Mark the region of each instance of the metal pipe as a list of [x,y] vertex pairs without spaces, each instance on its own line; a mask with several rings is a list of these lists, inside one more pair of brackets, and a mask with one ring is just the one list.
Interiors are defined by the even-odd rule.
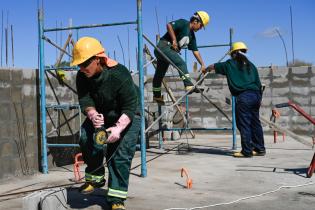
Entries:
[[106,24],[97,24],[87,25],[77,26],[67,27],[63,27],[47,29],[43,29],[43,32],[60,31],[65,30],[80,29],[87,28],[104,27],[112,26],[123,25],[133,24],[137,24],[137,21],[129,21],[127,22],[122,22]]
[[237,149],[236,134],[236,116],[235,111],[236,109],[235,96],[232,96],[232,142],[233,140],[232,148],[233,150]]
[[140,98],[141,123],[140,140],[141,138],[141,174],[142,178],[147,176],[146,157],[146,149],[145,128],[145,114],[144,93],[144,82],[143,61],[143,40],[142,35],[143,37],[142,22],[142,0],[137,0],[137,22],[138,42],[138,64],[139,78]]
[[47,144],[48,147],[78,147],[81,145],[77,144]]
[[178,131],[193,130],[201,131],[204,130],[232,130],[232,128],[191,128],[187,127],[185,128],[163,128],[160,130],[165,131]]
[[40,81],[40,100],[41,104],[40,108],[41,112],[41,122],[42,128],[41,126],[42,138],[42,144],[41,142],[42,150],[41,156],[42,158],[42,162],[41,164],[43,173],[46,174],[48,173],[48,169],[47,150],[46,127],[46,88],[45,79],[44,58],[44,47],[43,32],[44,34],[43,27],[44,21],[43,12],[40,8],[38,11],[38,20],[39,40],[39,61]]
[[46,41],[61,51],[71,57],[73,56],[70,54],[65,50],[60,47],[52,41],[47,37],[43,35],[42,34],[42,39]]
[[[233,95],[232,97],[232,140],[233,144],[232,145],[232,149],[236,150],[237,148],[237,143],[236,134],[237,130],[236,121],[236,113],[235,115],[236,107],[236,99]],[[231,28],[230,27],[229,32],[230,37],[229,35],[230,42],[229,40],[230,49],[232,49],[233,39],[233,32],[234,34],[233,28]]]
[[197,48],[201,48],[216,47],[223,47],[230,46],[230,44],[216,44],[214,45],[205,45],[197,46]]

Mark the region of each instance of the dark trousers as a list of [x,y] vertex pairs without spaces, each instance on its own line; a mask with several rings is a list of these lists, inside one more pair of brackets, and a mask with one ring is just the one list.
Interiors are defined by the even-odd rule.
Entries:
[[[125,200],[127,197],[128,188],[131,163],[135,153],[137,140],[138,140],[140,128],[140,116],[136,115],[129,126],[125,130],[121,135],[121,139],[115,143],[109,144],[107,146],[106,160],[109,161],[108,164],[109,175],[108,182],[108,190],[107,201],[110,203],[120,202]],[[103,163],[104,159],[104,155],[102,147],[95,144],[93,140],[93,134],[95,130],[90,120],[86,119],[84,123],[82,124],[81,129],[80,146],[82,153],[84,161],[87,165],[85,172],[91,176],[96,176],[97,177],[104,176],[105,170]]]
[[[193,86],[193,84],[190,79],[186,63],[185,62],[177,52],[173,50],[168,42],[162,40],[158,43],[157,47],[182,71],[178,72],[185,86]],[[153,90],[154,96],[158,97],[161,96],[161,84],[164,77],[170,64],[156,49],[154,53],[157,59],[157,67],[154,75],[153,82]]]
[[265,151],[263,131],[259,117],[259,111],[261,103],[262,97],[260,91],[255,91],[249,90],[243,92],[237,96],[236,101],[236,124],[241,136],[241,140],[242,152],[245,156],[252,156],[252,151],[254,150],[258,152],[263,152]]

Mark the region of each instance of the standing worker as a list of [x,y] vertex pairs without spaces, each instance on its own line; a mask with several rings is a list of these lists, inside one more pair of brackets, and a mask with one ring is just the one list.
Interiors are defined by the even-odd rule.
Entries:
[[232,95],[236,97],[236,123],[241,135],[241,141],[242,151],[233,153],[233,156],[237,158],[246,157],[252,157],[253,155],[264,156],[266,152],[264,144],[264,139],[263,132],[259,116],[259,110],[261,105],[262,95],[262,87],[257,69],[254,64],[249,61],[246,54],[248,47],[242,42],[236,42],[232,44],[232,48],[229,53],[232,58],[225,62],[217,63],[211,65],[203,72],[215,70],[215,73],[219,74],[226,75],[229,89]]
[[78,65],[80,69],[77,74],[76,81],[79,103],[82,111],[87,117],[81,126],[80,147],[83,155],[83,159],[87,166],[85,170],[85,177],[86,183],[79,189],[82,193],[87,194],[93,192],[95,187],[101,187],[105,185],[105,169],[103,163],[104,158],[103,147],[99,145],[93,140],[93,136],[95,129],[104,126],[110,134],[106,142],[108,146],[107,147],[106,159],[109,172],[107,201],[111,206],[113,210],[125,210],[124,201],[127,197],[131,162],[134,156],[140,128],[140,119],[138,107],[139,101],[136,87],[127,68],[106,56],[105,50],[99,41],[91,37],[82,37],[76,43],[73,49],[73,59],[70,66]]
[[[209,22],[210,18],[207,12],[203,11],[198,11],[190,18],[190,22],[184,19],[175,20],[167,24],[167,32],[159,41],[157,46],[163,53],[166,56],[180,69],[179,74],[184,83],[185,89],[187,91],[195,92],[199,92],[198,89],[193,89],[194,85],[190,79],[186,64],[179,54],[181,49],[186,47],[193,52],[193,54],[201,66],[201,70],[204,71],[205,65],[201,56],[198,50],[194,31],[195,32],[206,26]],[[156,71],[154,75],[153,82],[153,98],[159,105],[164,105],[164,101],[161,95],[161,84],[164,77],[170,64],[156,49],[154,52],[157,59],[157,66]]]

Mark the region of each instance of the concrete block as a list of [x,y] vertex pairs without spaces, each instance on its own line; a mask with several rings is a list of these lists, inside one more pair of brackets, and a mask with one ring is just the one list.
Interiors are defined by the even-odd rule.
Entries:
[[293,95],[294,94],[305,96],[309,96],[310,92],[310,91],[309,87],[293,87],[295,86],[291,87],[291,91]]
[[[0,84],[3,83],[9,84],[11,80],[11,72],[10,70],[2,69],[1,68],[0,75]],[[0,86],[1,88],[1,84]]]
[[23,71],[21,70],[11,70],[11,82],[12,86],[21,85],[23,85]]
[[277,97],[277,95],[273,95],[275,96],[273,97],[271,102],[273,106],[274,105],[282,103],[287,103],[289,100],[288,96],[282,97]]
[[302,86],[307,85],[308,87],[309,83],[309,78],[307,77],[300,77],[294,76],[289,80],[291,81],[291,85],[297,86],[298,85]]
[[0,158],[7,157],[13,156],[11,155],[13,154],[18,154],[17,152],[16,145],[12,143],[14,142],[9,141],[5,141],[0,144]]
[[272,75],[275,77],[280,77],[278,76],[286,77],[288,76],[288,72],[289,73],[287,68],[275,67],[273,68],[272,69]]
[[292,73],[292,74],[299,75],[303,75],[308,74],[309,70],[309,67],[305,66],[301,67],[294,67],[290,68]]
[[271,104],[271,97],[264,97],[263,95],[262,102],[262,106],[270,106]]
[[305,97],[302,97],[294,96],[292,101],[296,103],[296,104],[300,106],[304,109],[305,108],[306,110],[306,106],[309,106],[311,100],[309,96]]
[[272,88],[272,96],[274,97],[283,96],[287,96],[289,93],[289,88],[287,87],[283,87],[285,88]]
[[48,210],[52,209],[57,210],[61,210],[68,209],[67,202],[67,192],[65,188],[55,188],[53,189],[49,189],[35,192],[25,197],[23,197],[22,202],[22,209],[24,210],[37,209]]
[[217,127],[217,119],[212,117],[205,117],[202,119],[202,123],[204,127],[209,128],[213,128]]
[[272,84],[271,82],[270,87],[277,88],[286,87],[286,89],[289,85],[289,80],[286,78],[281,77],[273,79]]

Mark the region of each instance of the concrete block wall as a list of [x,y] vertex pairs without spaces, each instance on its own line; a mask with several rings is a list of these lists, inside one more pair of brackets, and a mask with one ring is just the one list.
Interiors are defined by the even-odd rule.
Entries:
[[37,76],[35,70],[27,69],[0,69],[0,93],[1,97],[0,104],[0,131],[1,135],[0,140],[0,179],[11,176],[26,175],[31,174],[38,170],[38,137],[37,104],[36,97],[37,93],[36,80]]
[[[37,71],[33,69],[0,69],[0,108],[0,180],[12,176],[18,176],[36,173],[40,167],[41,135],[40,137],[39,81]],[[260,68],[259,71],[262,82],[267,85],[263,97],[261,115],[269,118],[275,104],[288,102],[290,100],[302,107],[309,114],[315,119],[315,67],[299,67],[293,68],[274,67],[270,68]],[[77,143],[80,123],[76,109],[59,111],[47,108],[48,112],[46,121],[48,138],[48,143]],[[229,122],[217,109],[198,94],[189,95],[189,127],[223,128],[232,126]],[[66,82],[70,87],[60,85],[56,79],[48,74],[49,78],[46,82],[46,104],[77,104],[75,81],[76,72],[66,72]],[[206,89],[205,94],[228,115],[231,116],[231,106],[225,103],[226,98],[230,99],[230,95],[225,77],[218,75],[210,75],[204,82]],[[314,127],[298,113],[290,108],[282,108],[279,123],[294,132],[309,136],[314,135]],[[80,150],[73,148],[49,148],[49,167],[56,165],[60,166],[73,163],[73,156]],[[152,112],[157,112],[157,106],[152,101],[152,76],[147,76],[145,90],[146,109]],[[176,77],[165,77],[174,92],[175,97],[179,97],[184,93],[182,82]],[[176,122],[180,118],[175,108],[170,113],[164,116],[163,120],[168,127],[181,127],[183,123],[173,124],[173,116]],[[54,127],[64,124],[58,132],[54,131]],[[264,131],[271,133],[270,128],[264,124]],[[196,78],[198,74],[191,74],[191,77]],[[182,103],[182,110],[186,109]],[[154,128],[158,128],[157,124]]]
[[[272,67],[268,68],[259,68],[259,73],[262,83],[267,86],[263,94],[263,99],[260,114],[266,118],[270,117],[272,108],[277,104],[281,103],[285,103],[290,100],[297,104],[306,112],[315,119],[315,67],[297,67],[293,68],[281,67]],[[189,96],[189,111],[190,127],[199,127],[214,128],[231,127],[230,123],[214,106],[210,104],[199,94],[194,93]],[[226,98],[231,98],[228,88],[226,78],[220,75],[210,75],[203,83],[206,87],[205,94],[229,116],[232,114],[231,106],[225,103]],[[296,133],[310,136],[314,136],[314,126],[297,112],[291,108],[280,108],[281,118],[277,121],[286,128]],[[184,93],[182,82],[176,76],[170,78],[166,77],[168,84],[174,92],[174,95],[178,98]],[[147,78],[148,82],[146,85],[146,99],[150,102],[153,100],[151,91],[152,87],[151,78]],[[147,109],[154,110],[155,104],[147,103]],[[271,133],[270,127],[264,124],[264,132]],[[172,125],[165,116],[163,121],[168,121],[167,125],[177,127],[182,125]],[[197,78],[197,74],[191,74],[191,78]],[[165,90],[163,90],[164,94],[164,98],[168,98]]]
[[[4,179],[13,176],[29,175],[38,172],[40,168],[41,157],[40,109],[39,78],[37,70],[31,69],[0,69],[0,94],[1,98],[0,103],[0,164],[0,179]],[[57,101],[62,104],[67,103],[77,103],[76,94],[65,86],[61,86],[55,78],[49,76],[50,80],[46,80],[46,104],[57,104]],[[78,143],[79,120],[79,116],[71,120],[57,132],[52,132],[46,137],[49,143]],[[48,148],[49,156],[49,166],[68,164],[73,162],[73,154],[79,151],[78,149],[70,148]],[[47,133],[53,130],[53,127],[63,124],[78,111],[76,110],[63,110],[63,112],[52,109],[47,109]],[[75,73],[67,73],[66,77],[67,79],[66,83],[70,85],[75,92]]]

